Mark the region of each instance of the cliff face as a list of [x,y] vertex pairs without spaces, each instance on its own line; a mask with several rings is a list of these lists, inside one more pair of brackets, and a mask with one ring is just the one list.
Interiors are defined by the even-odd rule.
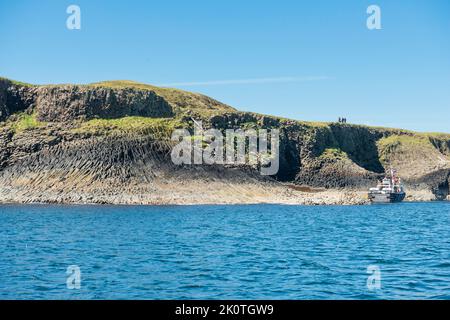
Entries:
[[17,112],[23,111],[28,107],[34,105],[35,95],[34,88],[29,87],[15,84],[8,80],[4,80],[0,78],[0,121],[4,121],[9,116]]
[[30,108],[35,112],[39,121],[52,122],[68,122],[76,120],[88,120],[96,118],[118,118],[128,116],[157,117],[172,117],[174,113],[169,103],[152,91],[128,88],[118,89],[69,85],[59,86],[27,87],[13,84],[6,81],[0,81],[0,120],[4,120],[13,113]]
[[[168,203],[228,202],[276,202],[278,194],[295,203],[310,203],[302,201],[321,188],[340,189],[344,194],[354,190],[364,191],[375,183],[391,165],[397,169],[411,191],[416,190],[445,200],[449,193],[450,167],[450,134],[420,134],[398,129],[387,129],[335,123],[309,123],[238,111],[213,99],[197,94],[127,82],[113,82],[91,85],[33,86],[0,79],[0,202],[16,201],[21,202]],[[275,177],[262,177],[254,167],[213,165],[177,166],[170,161],[171,142],[170,135],[174,128],[193,129],[192,118],[203,121],[204,128],[231,129],[280,129],[280,169]],[[363,200],[334,200],[330,198],[323,203],[358,202]]]

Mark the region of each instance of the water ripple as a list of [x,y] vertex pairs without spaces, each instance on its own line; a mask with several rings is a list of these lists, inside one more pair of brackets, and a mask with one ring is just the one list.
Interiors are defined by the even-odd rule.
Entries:
[[[450,203],[404,203],[390,206],[278,206],[274,205],[157,207],[147,206],[0,206],[0,299],[292,299],[450,299]],[[72,264],[81,268],[81,289],[71,290],[66,288],[67,268]],[[371,290],[367,287],[367,269],[370,265],[378,267],[381,272],[381,289]]]

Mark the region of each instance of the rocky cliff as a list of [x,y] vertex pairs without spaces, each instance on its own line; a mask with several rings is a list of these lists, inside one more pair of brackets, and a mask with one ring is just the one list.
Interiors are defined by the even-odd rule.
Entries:
[[[106,82],[86,85],[35,86],[0,78],[0,202],[113,203],[159,204],[196,203],[240,203],[271,202],[316,204],[325,203],[365,203],[364,191],[381,177],[389,166],[394,166],[407,184],[411,200],[445,199],[449,194],[450,166],[450,135],[417,133],[398,129],[377,128],[339,123],[310,123],[239,111],[206,96],[174,89],[161,88],[127,81]],[[280,170],[272,177],[261,176],[254,166],[238,165],[192,165],[176,166],[171,162],[170,154],[173,143],[170,139],[171,132],[178,127],[193,130],[193,119],[202,120],[204,128],[231,129],[280,129]]]

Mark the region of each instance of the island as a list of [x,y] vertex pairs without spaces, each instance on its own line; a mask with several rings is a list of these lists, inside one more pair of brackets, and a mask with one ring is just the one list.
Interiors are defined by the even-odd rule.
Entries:
[[[36,85],[0,78],[0,203],[119,204],[144,205],[217,204],[244,204],[267,203],[274,204],[339,205],[368,203],[367,190],[378,182],[391,167],[395,167],[407,190],[406,201],[446,200],[449,196],[450,164],[450,134],[438,133],[421,133],[400,129],[364,126],[340,121],[326,123],[301,121],[241,111],[201,94],[127,81],[112,81],[81,85]],[[275,175],[262,175],[253,164],[176,164],[171,161],[171,152],[174,142],[171,136],[175,129],[183,129],[193,132],[198,121],[206,129],[212,128],[223,131],[231,129],[279,130],[279,168]]]

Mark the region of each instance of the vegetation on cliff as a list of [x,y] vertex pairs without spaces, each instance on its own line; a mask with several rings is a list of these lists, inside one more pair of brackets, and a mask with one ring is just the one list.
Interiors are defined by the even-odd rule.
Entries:
[[[119,189],[127,189],[132,194],[139,194],[148,187],[139,185],[145,180],[157,190],[162,190],[160,177],[177,173],[177,177],[192,181],[198,178],[208,181],[212,178],[234,181],[233,176],[266,184],[266,180],[252,175],[243,168],[222,168],[226,174],[212,166],[200,166],[202,174],[189,168],[171,167],[167,142],[173,129],[182,128],[193,129],[193,119],[202,120],[204,128],[231,129],[280,129],[280,170],[272,181],[315,187],[364,189],[370,186],[391,166],[395,166],[410,188],[427,188],[437,194],[445,194],[450,174],[450,135],[438,133],[417,133],[406,130],[337,123],[307,122],[240,111],[206,96],[177,89],[162,88],[130,81],[116,81],[102,82],[86,85],[54,85],[36,86],[0,78],[0,177],[4,190],[38,188],[37,183],[44,185],[48,173],[55,186],[47,188],[64,188],[66,184],[53,181],[59,175],[58,181],[69,181],[73,188],[90,188],[94,186],[106,194],[115,194],[109,186],[117,185]],[[107,176],[109,182],[99,181]],[[85,168],[95,167],[94,171]]]
[[123,80],[121,81],[107,81],[90,84],[89,86],[98,87],[103,87],[117,89],[131,88],[135,89],[152,91],[162,97],[172,105],[177,114],[185,112],[189,112],[197,115],[210,116],[227,112],[234,112],[236,109],[204,95],[171,88],[164,88],[136,82],[132,81]]

